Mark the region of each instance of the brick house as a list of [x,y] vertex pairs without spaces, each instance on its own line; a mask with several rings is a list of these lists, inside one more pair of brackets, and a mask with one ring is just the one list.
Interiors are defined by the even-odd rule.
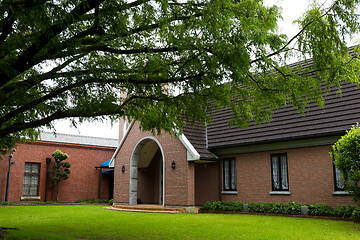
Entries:
[[165,133],[159,136],[154,136],[149,132],[142,132],[137,122],[129,123],[123,120],[120,123],[120,142],[110,162],[110,166],[115,167],[114,194],[114,204],[126,204],[135,205],[140,203],[159,204],[166,206],[180,206],[192,211],[194,207],[209,201],[224,200],[250,202],[283,202],[294,201],[304,204],[327,203],[333,206],[341,204],[351,204],[351,198],[346,192],[338,172],[334,167],[329,154],[332,145],[354,124],[360,120],[360,89],[353,85],[344,84],[341,97],[331,91],[326,98],[324,110],[314,103],[309,105],[305,114],[301,115],[289,106],[277,111],[271,123],[260,125],[251,124],[246,128],[229,127],[228,123],[232,115],[229,108],[214,114],[214,123],[205,127],[199,124],[185,127],[182,135],[175,137]]
[[[109,170],[106,168],[99,168],[101,164],[112,157],[118,143],[116,139],[112,139],[80,136],[59,133],[55,135],[51,133],[42,132],[41,136],[41,140],[31,143],[18,143],[14,154],[12,160],[15,164],[11,165],[8,198],[8,202],[39,201],[50,201],[56,199],[56,193],[51,186],[51,177],[47,172],[47,168],[51,168],[53,161],[51,154],[57,149],[69,155],[67,161],[71,163],[71,171],[70,178],[66,180],[62,180],[59,185],[59,201],[64,202],[74,202],[79,200],[92,199],[112,199],[113,175],[110,171],[102,171],[109,174],[100,174],[101,169]],[[3,160],[0,160],[0,202],[5,200],[8,165],[8,157],[3,155]],[[52,161],[47,164],[47,159]]]

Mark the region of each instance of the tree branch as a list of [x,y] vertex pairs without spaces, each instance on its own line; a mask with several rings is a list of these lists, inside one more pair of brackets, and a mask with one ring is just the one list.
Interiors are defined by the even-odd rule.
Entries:
[[[326,12],[316,19],[313,20],[309,22],[294,36],[281,48],[277,51],[274,52],[266,56],[266,58],[270,58],[281,53],[282,52],[287,51],[289,51],[285,49],[296,39],[309,27],[315,20],[322,18],[328,14],[332,8],[340,1],[338,0],[332,4]],[[263,58],[259,58],[250,62],[250,64],[256,63],[257,62],[263,60]]]
[[[25,92],[27,90],[37,84],[45,80],[47,80],[53,77],[56,73],[57,72],[67,67],[68,65],[85,55],[79,55],[72,58],[57,66],[50,71],[41,75],[33,76],[26,80],[20,82],[16,82],[8,85],[2,88],[0,88],[5,96],[9,94],[14,94],[15,91],[21,90]],[[0,99],[2,98],[0,95]]]
[[[7,83],[19,73],[21,73],[33,66],[39,62],[33,58],[36,54],[56,36],[61,33],[64,29],[68,28],[71,24],[78,20],[82,15],[94,8],[103,2],[105,0],[90,0],[85,4],[80,4],[74,8],[71,12],[63,17],[62,20],[53,25],[41,33],[37,39],[23,52],[19,55],[14,63],[9,64],[9,68],[13,69],[12,74],[7,74],[3,72],[0,73],[0,78],[2,81],[0,87]],[[40,56],[38,59],[42,59]]]

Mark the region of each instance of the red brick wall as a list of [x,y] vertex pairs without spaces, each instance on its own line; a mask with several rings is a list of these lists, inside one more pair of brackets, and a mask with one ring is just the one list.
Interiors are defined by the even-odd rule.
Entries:
[[[180,205],[193,206],[195,203],[195,195],[194,197],[195,185],[194,176],[195,172],[194,163],[187,163],[187,152],[185,148],[179,140],[165,133],[159,136],[154,136],[148,132],[142,132],[139,127],[138,123],[135,123],[125,141],[116,158],[115,165],[114,202],[119,203],[129,203],[129,178],[130,160],[132,153],[139,141],[145,137],[154,137],[159,141],[164,154],[165,164],[165,205]],[[173,160],[176,162],[176,169],[174,170],[170,167]],[[125,165],[125,173],[121,172],[122,165]]]
[[[67,144],[44,142],[35,142],[37,143],[18,144],[12,160],[17,164],[11,166],[11,174],[8,199],[9,202],[20,202],[22,194],[24,171],[25,162],[41,163],[39,190],[41,201],[45,201],[46,166],[46,158],[52,158],[51,154],[57,149],[69,155],[68,161],[71,163],[71,171],[70,178],[66,180],[62,180],[59,185],[59,200],[63,202],[73,202],[78,200],[91,199],[97,199],[99,187],[99,172],[94,168],[105,161],[110,160],[116,148],[89,146],[83,145]],[[4,201],[5,197],[6,180],[8,163],[6,155],[0,162],[0,201]],[[109,193],[109,186],[108,177],[102,175],[101,196],[102,199],[108,199]],[[52,197],[52,189],[48,187],[47,201],[55,200],[55,190]],[[49,177],[49,185],[52,183]]]
[[[236,157],[237,190],[238,194],[234,195],[222,195],[222,200],[240,201],[247,202],[282,202],[295,201],[303,204],[326,203],[335,206],[342,204],[351,204],[351,196],[336,196],[331,193],[334,191],[334,181],[332,161],[329,156],[330,146],[319,146],[317,147],[311,147],[274,151],[270,151],[223,156],[224,157]],[[290,195],[271,195],[268,193],[272,191],[271,176],[271,165],[270,154],[286,153],[288,162],[288,174]]]
[[218,161],[213,163],[201,163],[195,164],[195,179],[196,205],[201,205],[208,201],[218,201],[220,197],[219,192],[220,194],[219,171],[219,165]]

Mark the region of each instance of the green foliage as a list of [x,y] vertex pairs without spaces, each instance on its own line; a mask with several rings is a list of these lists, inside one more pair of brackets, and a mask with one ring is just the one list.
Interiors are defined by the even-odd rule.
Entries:
[[[273,111],[290,104],[303,112],[309,102],[315,101],[322,106],[324,96],[331,86],[339,87],[342,80],[359,84],[359,58],[355,58],[357,50],[348,55],[345,38],[359,32],[357,9],[359,0],[333,0],[329,8],[313,4],[298,22],[301,28],[298,34],[289,40],[284,33],[278,32],[278,20],[282,18],[278,6],[264,6],[264,0],[199,0],[177,1],[122,1],[118,0],[20,1],[3,0],[0,5],[0,153],[12,148],[17,141],[36,138],[40,126],[51,126],[54,119],[71,118],[74,125],[86,120],[93,121],[108,117],[113,120],[123,117],[139,121],[143,129],[158,133],[162,129],[170,132],[176,128],[181,129],[185,122],[196,120],[205,124],[211,122],[212,111],[225,107],[233,109],[234,117],[231,123],[240,126],[247,126],[252,119],[257,123],[270,122]],[[285,64],[294,57],[301,61],[308,57],[314,60],[290,67]],[[328,88],[322,90],[320,86],[325,83]],[[128,94],[120,96],[120,92]]]
[[328,204],[318,203],[319,204],[310,205],[308,211],[309,215],[314,216],[334,216],[334,209],[330,206]]
[[249,212],[260,213],[284,214],[299,215],[301,214],[301,206],[299,203],[293,202],[289,202],[285,204],[283,203],[265,202],[267,203],[250,203],[249,206]]
[[[301,215],[301,205],[298,203],[289,201],[291,202],[285,204],[283,203],[275,203],[271,202],[263,203],[249,203],[249,212],[260,213],[267,213],[282,214]],[[216,201],[214,202],[207,202],[200,207],[200,210],[208,210],[212,211],[217,210],[222,211],[243,212],[243,202],[221,201]]]
[[285,214],[296,215],[300,215],[301,213],[301,204],[300,204],[296,202],[289,201],[287,204],[283,204],[282,209],[282,213]]
[[61,151],[57,149],[56,151],[52,153],[53,158],[54,156],[55,161],[60,163],[65,160],[69,157],[66,153],[62,153]]
[[352,218],[358,220],[360,220],[360,207],[356,207],[353,211],[351,217]]
[[352,195],[354,202],[359,204],[360,200],[360,189],[358,185],[360,178],[360,128],[359,124],[356,124],[337,142],[332,146],[332,151],[330,154],[333,160],[336,167],[340,170],[341,174],[346,186],[346,190]]
[[46,205],[59,204],[59,202],[55,201],[50,201],[44,202],[38,201],[34,201],[32,202],[22,202],[18,203],[14,202],[0,202],[0,205]]
[[[294,215],[301,215],[301,204],[293,201],[289,201],[288,203],[276,203],[274,202],[256,203],[253,202],[249,204],[248,212],[255,213],[283,214]],[[309,215],[314,216],[325,216],[347,218],[353,217],[354,214],[359,214],[355,211],[360,211],[360,210],[352,206],[343,205],[333,208],[327,204],[322,204],[318,204],[310,205],[308,211]],[[200,207],[200,210],[217,211],[222,211],[243,212],[243,202],[219,201],[213,202],[207,202]]]
[[53,174],[52,179],[54,183],[54,184],[51,185],[56,187],[56,200],[59,201],[59,183],[63,178],[64,180],[68,179],[71,172],[69,168],[72,166],[69,162],[63,162],[69,157],[68,154],[62,152],[58,149],[52,153],[53,158],[54,156],[55,163],[51,166],[54,170],[48,170],[48,172]]
[[238,212],[242,212],[243,210],[243,203],[241,202],[223,201],[208,202],[210,201],[207,202],[201,206],[200,205],[200,210],[219,211],[227,211]]
[[111,200],[99,199],[87,199],[83,200],[79,200],[74,203],[113,203],[109,201]]
[[355,209],[355,207],[353,206],[341,205],[343,206],[338,206],[335,210],[334,208],[333,215],[334,217],[349,218],[352,216],[353,212]]

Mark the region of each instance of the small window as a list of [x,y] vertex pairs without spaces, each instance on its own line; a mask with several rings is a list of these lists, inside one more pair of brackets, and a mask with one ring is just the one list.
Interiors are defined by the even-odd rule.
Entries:
[[236,191],[236,160],[232,158],[230,159],[224,159],[223,162],[223,174],[224,190],[227,191]]
[[334,164],[333,163],[334,175],[335,191],[345,191],[346,189],[344,181],[341,176],[341,173],[339,169],[338,170]]
[[23,184],[23,196],[38,196],[39,183],[40,171],[40,164],[38,163],[25,163],[24,179]]
[[272,183],[272,190],[275,191],[287,191],[289,190],[288,177],[287,156],[286,154],[273,154],[275,155],[271,155],[271,163]]

